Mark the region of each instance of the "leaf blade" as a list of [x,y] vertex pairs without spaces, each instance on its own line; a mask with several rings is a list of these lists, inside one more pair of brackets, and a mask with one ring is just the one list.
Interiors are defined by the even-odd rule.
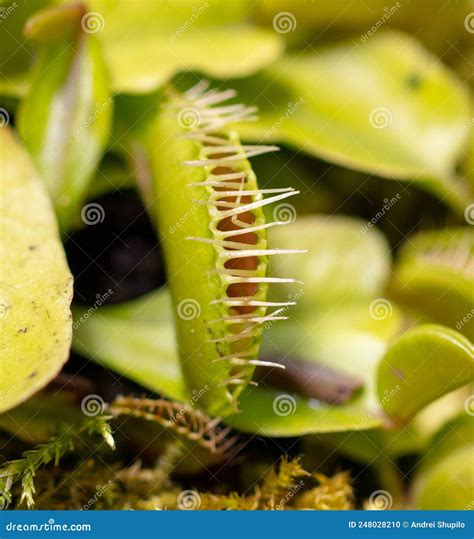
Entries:
[[1,301],[3,321],[2,338],[4,349],[0,364],[0,411],[4,411],[25,400],[48,382],[57,374],[68,357],[72,333],[72,324],[69,306],[72,298],[72,280],[58,236],[57,226],[52,208],[42,183],[32,165],[26,152],[8,129],[0,129],[2,152],[2,165],[1,174],[3,206],[1,225],[6,241],[2,241],[1,260]]
[[111,70],[114,91],[126,93],[144,93],[152,91],[165,83],[179,71],[196,70],[218,78],[226,78],[232,76],[242,77],[251,74],[276,59],[282,50],[282,43],[277,33],[244,23],[249,11],[245,1],[233,1],[227,5],[225,10],[214,0],[204,3],[191,0],[155,3],[139,2],[131,12],[128,2],[122,0],[112,3],[102,0],[93,0],[90,4],[92,11],[99,14],[104,24],[99,36],[103,44],[106,57]]
[[470,116],[469,92],[453,73],[412,38],[403,34],[380,32],[365,44],[355,41],[322,48],[314,54],[284,57],[276,66],[271,66],[249,82],[232,81],[242,95],[260,95],[259,86],[270,87],[264,98],[254,98],[252,102],[259,107],[260,120],[251,125],[238,127],[241,133],[252,139],[264,138],[268,141],[285,143],[329,162],[385,178],[415,181],[421,188],[431,191],[462,213],[469,200],[468,184],[455,176],[455,166],[462,152],[469,134],[467,128]]
[[225,423],[244,432],[254,433],[265,436],[285,437],[298,436],[314,433],[331,433],[349,431],[367,430],[381,426],[381,420],[374,416],[370,416],[364,408],[356,403],[344,405],[325,405],[313,399],[303,398],[259,387],[245,390],[241,396],[240,407],[242,413],[225,418]]
[[474,354],[472,344],[462,335],[446,327],[426,324],[414,328],[406,332],[388,349],[377,369],[377,391],[380,403],[386,412],[396,420],[403,423],[409,420],[426,405],[444,395],[474,380]]
[[73,349],[85,357],[92,357],[96,361],[113,370],[148,388],[174,400],[185,401],[188,395],[182,376],[177,354],[172,319],[171,297],[166,290],[158,290],[133,301],[115,306],[88,309],[83,307],[73,306],[74,328]]
[[77,217],[96,167],[105,148],[111,127],[113,101],[108,74],[96,36],[79,32],[73,41],[66,40],[43,46],[38,58],[33,80],[27,95],[20,105],[18,123],[20,132],[44,178],[56,209],[61,229],[65,230],[71,227]]

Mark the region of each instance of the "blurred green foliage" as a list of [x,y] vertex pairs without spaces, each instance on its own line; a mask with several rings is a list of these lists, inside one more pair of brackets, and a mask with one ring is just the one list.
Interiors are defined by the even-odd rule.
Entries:
[[[443,1],[401,0],[388,6],[382,0],[314,2],[292,0],[222,1],[167,0],[138,2],[95,0],[79,3],[1,1],[0,103],[2,178],[2,209],[7,209],[1,223],[9,239],[2,251],[2,305],[9,305],[4,332],[8,352],[0,361],[0,411],[0,427],[22,443],[45,442],[52,424],[78,425],[78,405],[69,397],[57,404],[47,391],[37,395],[35,427],[29,427],[32,401],[13,407],[56,376],[70,342],[71,324],[66,312],[63,255],[44,190],[49,193],[63,239],[88,223],[85,205],[108,193],[136,187],[154,224],[166,205],[152,205],[154,172],[169,158],[170,144],[156,128],[157,116],[170,91],[186,89],[205,77],[218,89],[236,88],[239,101],[260,109],[257,121],[232,126],[245,141],[282,144],[282,153],[261,158],[253,165],[261,188],[296,187],[302,194],[287,206],[266,209],[268,219],[278,217],[291,223],[270,233],[272,247],[308,249],[306,257],[276,259],[271,266],[272,276],[292,276],[306,282],[271,291],[272,297],[298,300],[284,315],[290,319],[267,325],[261,356],[286,362],[290,390],[263,383],[242,392],[239,413],[224,420],[237,431],[275,437],[300,436],[311,454],[327,450],[374,468],[379,485],[391,492],[396,504],[425,509],[467,508],[474,497],[472,382],[474,378],[472,339],[474,334],[474,133],[472,117],[472,4],[467,0],[447,4]],[[73,350],[151,392],[187,404],[193,391],[179,364],[171,301],[166,287],[124,304],[112,306],[74,306]],[[352,379],[353,387],[339,403],[324,401],[320,389],[322,377],[330,387]],[[50,305],[46,325],[23,299],[8,300],[21,285],[33,302]],[[417,460],[410,485],[403,483],[398,468],[407,456]],[[19,320],[42,330],[18,337]],[[26,365],[36,366],[36,383],[29,382]],[[24,254],[40,235],[41,249]],[[28,151],[46,188],[28,164]],[[35,338],[19,351],[18,339]],[[39,362],[36,345],[49,352]],[[25,217],[37,215],[37,225]]]

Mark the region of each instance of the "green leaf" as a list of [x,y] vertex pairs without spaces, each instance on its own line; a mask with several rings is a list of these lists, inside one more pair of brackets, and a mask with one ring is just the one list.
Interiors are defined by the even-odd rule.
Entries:
[[426,470],[417,477],[414,490],[414,502],[417,509],[428,510],[472,510],[474,497],[474,468],[473,449],[472,445],[458,448],[454,450],[434,465]]
[[[253,94],[253,104],[259,106],[260,121],[252,125],[242,126],[241,133],[253,138],[265,138],[270,141],[284,142],[331,162],[383,177],[414,181],[444,198],[462,213],[468,201],[467,185],[455,178],[454,168],[468,136],[467,126],[470,116],[468,90],[452,73],[413,39],[401,34],[380,32],[364,44],[357,41],[324,48],[312,54],[288,56],[269,68],[258,79],[235,84],[244,99]],[[257,91],[262,87],[269,87],[268,92]]]
[[[380,416],[375,390],[375,374],[378,363],[385,351],[389,340],[400,331],[401,317],[396,307],[383,297],[383,289],[390,273],[390,258],[389,247],[383,236],[374,228],[369,227],[361,220],[346,217],[320,216],[305,216],[297,218],[294,223],[271,231],[270,239],[272,246],[282,248],[307,248],[309,253],[299,257],[286,257],[272,262],[272,272],[273,276],[292,275],[305,284],[279,285],[279,290],[284,287],[281,297],[296,301],[286,314],[290,320],[269,327],[265,333],[262,354],[271,358],[287,357],[300,358],[339,371],[362,381],[364,385],[363,400],[367,413],[372,411],[374,416]],[[276,206],[275,212],[282,212],[279,218],[284,219],[283,211],[287,210],[291,216],[291,207],[285,208]]]
[[461,413],[465,412],[466,403],[471,393],[469,384],[447,394],[431,403],[420,412],[416,416],[407,428],[419,438],[422,445],[421,450],[426,452],[430,451],[432,440],[436,433],[442,430],[445,426],[455,422]]
[[[270,239],[272,246],[282,248],[306,248],[310,252],[300,257],[288,257],[272,262],[272,274],[276,276],[291,275],[304,281],[304,285],[290,285],[284,289],[282,296],[298,302],[287,311],[290,320],[269,326],[264,336],[262,356],[276,360],[287,357],[309,361],[356,378],[363,383],[363,390],[356,400],[359,413],[365,415],[362,424],[381,423],[381,411],[377,401],[375,389],[375,375],[377,366],[386,349],[388,341],[400,330],[401,317],[395,306],[380,296],[390,271],[390,258],[388,244],[378,231],[360,220],[346,217],[303,216],[288,226],[271,231]],[[355,402],[350,402],[342,407],[331,407],[334,413],[344,412],[345,406],[351,407]],[[276,209],[275,212],[291,211],[291,207]],[[278,218],[284,219],[283,213]],[[354,429],[358,428],[355,420]]]
[[84,4],[79,3],[77,4],[65,4],[53,9],[47,9],[36,12],[26,23],[23,32],[26,39],[30,39],[39,43],[50,43],[73,37],[74,32],[76,32],[86,11]]
[[[308,440],[309,445],[316,442],[323,443],[353,459],[364,464],[374,464],[376,460],[387,461],[394,460],[402,456],[415,453],[424,454],[422,466],[429,462],[431,455],[435,454],[433,447],[441,442],[451,430],[460,412],[464,408],[468,394],[465,387],[446,395],[425,407],[414,419],[410,424],[401,429],[379,429],[368,432],[356,432],[326,435]],[[464,437],[464,431],[472,427],[472,420],[464,421],[465,425],[457,437],[458,441]],[[447,451],[457,443],[453,440],[453,444],[446,444]],[[472,433],[466,435],[465,440],[472,438]],[[439,431],[435,438],[432,434]]]
[[359,402],[343,405],[327,405],[313,399],[304,398],[274,390],[259,388],[246,389],[241,396],[240,405],[241,413],[226,418],[225,423],[241,431],[259,434],[265,436],[286,437],[303,435],[313,433],[324,433],[354,430],[366,430],[381,426],[381,419],[374,417],[368,417],[367,411]]
[[90,308],[73,306],[74,328],[73,349],[85,357],[90,357],[106,367],[148,388],[174,400],[185,401],[188,395],[182,376],[178,357],[172,318],[171,297],[166,289],[161,289],[133,301],[118,305],[98,308],[98,305]]
[[474,418],[468,409],[468,403],[472,401],[472,396],[466,398],[465,405],[466,409],[444,425],[432,436],[427,445],[427,449],[413,478],[413,485],[412,492],[416,509],[473,509],[474,491],[474,461],[472,457],[474,446]]
[[441,396],[466,384],[474,379],[474,354],[472,344],[462,335],[446,327],[434,325],[421,325],[406,332],[388,349],[378,368],[377,375],[377,393],[383,409],[396,420],[403,423],[409,420],[424,407]]
[[448,39],[459,39],[459,31],[469,10],[469,0],[463,0],[450,4],[448,8],[443,0],[430,0],[430,25],[423,25],[426,15],[426,4],[422,2],[394,2],[389,4],[384,0],[365,0],[361,2],[349,3],[344,0],[333,0],[329,2],[319,2],[316,10],[312,2],[288,2],[288,0],[263,0],[258,3],[258,21],[270,26],[276,23],[275,15],[288,10],[291,3],[291,13],[296,22],[287,36],[291,37],[300,31],[305,38],[309,30],[313,42],[315,34],[318,41],[330,39],[335,35],[340,36],[350,32],[361,32],[356,38],[362,42],[372,39],[383,23],[398,28],[402,27],[424,38],[432,47],[437,45],[444,50]]
[[[303,256],[291,257],[277,257],[272,261],[271,268],[273,274],[278,277],[291,275],[305,284],[280,285],[279,290],[283,289],[282,296],[297,296],[297,305],[291,309],[313,313],[341,304],[357,303],[363,300],[372,299],[383,290],[390,273],[391,260],[388,243],[382,234],[374,228],[369,228],[366,222],[354,218],[339,216],[311,216],[298,217],[295,222],[283,227],[276,227],[269,232],[269,241],[273,247],[289,249],[307,249],[308,253]],[[294,209],[291,205],[284,203],[274,209],[275,217],[282,219],[296,217]]]
[[[474,417],[464,410],[453,418],[448,421],[431,436],[426,448],[427,450],[420,464],[420,473],[425,473],[438,464],[448,456],[457,450],[466,446],[474,447]],[[468,407],[468,403],[472,401],[472,396],[465,399],[465,406]]]
[[128,93],[143,93],[151,91],[162,85],[178,72],[192,69],[201,71],[218,78],[247,76],[275,60],[280,54],[282,47],[279,35],[272,31],[250,26],[245,22],[251,5],[246,1],[231,1],[223,10],[220,2],[213,0],[203,3],[196,0],[167,0],[159,3],[137,2],[132,11],[126,0],[111,2],[107,0],[90,0],[89,5],[101,28],[98,34],[103,44],[106,58],[111,71],[114,91]]
[[474,339],[474,262],[474,230],[467,228],[448,228],[420,233],[409,239],[400,252],[398,262],[395,267],[395,275],[391,288],[392,292],[400,303],[424,314],[434,321],[444,324],[463,333],[470,339]]
[[113,103],[107,71],[96,36],[79,31],[75,39],[43,46],[39,54],[32,83],[28,93],[20,108],[18,121],[20,132],[34,158],[46,183],[56,209],[61,229],[65,230],[71,227],[78,215],[97,165],[102,156],[110,132]]
[[9,129],[4,127],[0,131],[0,145],[2,149],[1,172],[2,217],[0,222],[2,229],[2,238],[0,289],[0,316],[2,320],[2,343],[3,349],[0,361],[0,412],[7,410],[25,400],[55,377],[68,357],[72,334],[70,304],[72,297],[72,280],[60,241],[53,211],[41,180],[34,169],[28,156]]

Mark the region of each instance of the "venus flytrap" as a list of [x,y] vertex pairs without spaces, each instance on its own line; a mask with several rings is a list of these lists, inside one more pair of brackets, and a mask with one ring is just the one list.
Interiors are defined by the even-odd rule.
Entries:
[[[262,208],[266,205],[298,194],[294,189],[260,189],[248,158],[278,149],[273,146],[242,146],[237,133],[229,129],[229,124],[254,118],[255,109],[239,104],[223,104],[236,95],[232,90],[221,92],[208,89],[207,83],[201,82],[184,94],[171,93],[159,114],[152,135],[152,142],[165,145],[167,150],[152,158],[158,227],[162,238],[169,283],[175,310],[175,321],[182,368],[189,390],[210,386],[200,404],[212,414],[226,415],[237,410],[239,393],[250,383],[256,365],[280,366],[257,359],[264,323],[285,318],[281,312],[294,302],[267,301],[268,284],[295,282],[290,278],[267,277],[268,256],[296,253],[303,251],[268,249],[266,232],[269,227],[285,224],[279,221],[266,223]],[[193,306],[192,312],[185,312],[188,306]]]
[[391,286],[391,290],[394,296],[401,304],[422,314],[431,320],[444,324],[461,332],[472,340],[474,336],[474,324],[471,312],[474,305],[474,232],[469,226],[421,232],[410,238],[400,251]]
[[[364,508],[472,509],[474,495],[473,429],[474,333],[474,223],[468,143],[472,134],[465,62],[452,62],[449,70],[413,38],[387,29],[363,43],[340,42],[303,55],[304,39],[277,30],[275,10],[250,9],[246,0],[229,3],[172,0],[131,10],[127,1],[89,0],[50,7],[14,5],[0,23],[9,36],[1,50],[0,102],[0,147],[5,147],[0,226],[7,240],[0,256],[0,319],[5,352],[0,358],[0,442],[4,464],[0,466],[0,510],[23,505],[44,509],[337,509]],[[72,244],[82,248],[88,268],[103,239],[109,248],[120,237],[145,295],[117,305],[101,305],[94,295],[101,260],[81,296],[83,278],[75,284],[81,302],[94,297],[94,305],[73,305],[75,324],[71,323],[72,278],[67,266]],[[318,469],[327,454],[348,457],[369,480],[372,492],[353,496],[349,473],[328,478],[306,472],[298,462],[285,459],[256,482],[269,463],[268,451],[241,465],[232,457],[252,437],[300,437],[308,469]],[[163,281],[159,255],[152,266],[133,264],[142,242],[128,242],[112,221],[93,231],[74,229],[99,223],[86,210],[98,207],[96,198],[110,192],[113,211],[127,230],[137,213],[120,209],[136,194],[116,192],[137,186],[162,240],[168,280],[159,290],[149,290]],[[367,202],[378,202],[367,176],[410,183],[390,217],[398,236],[378,214],[367,225]],[[207,493],[188,489],[192,473],[232,461],[232,473]],[[130,298],[135,296],[126,261],[115,245],[106,258],[115,271],[105,272]],[[299,36],[325,28],[329,21],[295,6]],[[305,195],[303,205],[279,178],[284,160]],[[285,144],[285,154],[278,161],[266,153],[277,147],[241,144],[240,139]],[[184,93],[197,71],[221,81],[216,92],[203,82]],[[367,35],[371,18],[351,11],[356,36]],[[225,89],[230,76],[242,100],[259,106],[259,111],[230,101],[236,92]],[[107,369],[118,373],[129,396],[117,396]],[[100,364],[92,367],[76,358],[66,365],[72,337],[75,352]],[[400,215],[407,229],[423,229],[401,247]],[[332,215],[350,197],[349,211],[364,220]],[[422,14],[408,8],[401,16],[410,29]],[[305,257],[272,256],[304,247],[310,251]],[[75,276],[85,273],[82,255],[71,264]],[[145,451],[145,459],[159,464],[147,470],[136,459]],[[466,15],[451,13],[452,24],[459,30]],[[254,476],[256,487],[244,494],[232,490],[249,484]],[[392,203],[398,184],[382,188]],[[68,258],[64,257],[58,231],[63,232]],[[417,189],[433,194],[418,201]],[[123,433],[113,442],[114,423]],[[254,170],[248,160],[261,155]],[[390,244],[377,228],[387,230]]]

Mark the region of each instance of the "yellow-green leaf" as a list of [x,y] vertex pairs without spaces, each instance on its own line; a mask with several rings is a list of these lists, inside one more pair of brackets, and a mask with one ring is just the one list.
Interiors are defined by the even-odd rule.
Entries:
[[[56,209],[61,230],[70,229],[78,217],[96,168],[105,148],[111,127],[113,103],[108,73],[97,37],[84,31],[77,31],[73,38],[44,45],[39,52],[32,83],[28,93],[20,107],[18,121],[19,130],[43,177]],[[45,33],[52,23],[59,24],[65,10],[51,8],[49,16],[43,13],[42,18],[36,17],[33,22],[36,34]],[[80,18],[81,11],[69,13]],[[81,18],[75,22],[81,29]]]
[[73,349],[85,357],[92,357],[101,364],[142,385],[175,400],[185,401],[188,396],[180,368],[172,319],[172,308],[170,295],[164,290],[159,290],[124,304],[99,308],[93,307],[89,308],[74,306],[74,338]]
[[46,9],[38,11],[27,21],[23,30],[23,34],[27,40],[32,40],[38,43],[50,43],[61,40],[70,38],[80,25],[82,19],[86,12],[85,4],[80,3],[65,4],[53,9]]
[[[313,314],[342,303],[345,305],[373,298],[382,291],[390,273],[391,259],[388,242],[376,228],[360,219],[342,216],[309,215],[296,218],[295,222],[283,227],[276,227],[269,232],[269,241],[274,248],[307,249],[308,253],[300,257],[275,257],[271,264],[272,274],[277,277],[289,275],[304,282],[304,286],[297,284],[280,285],[278,291],[283,289],[282,297],[294,296],[298,303],[291,309]],[[283,220],[297,217],[293,206],[284,203],[276,206],[274,212],[276,218]]]
[[198,70],[219,78],[234,76],[242,77],[251,74],[276,59],[282,50],[280,36],[274,31],[253,27],[245,22],[252,4],[244,0],[227,2],[224,10],[221,2],[214,0],[203,2],[196,0],[181,0],[153,2],[142,1],[135,3],[132,10],[128,1],[91,0],[89,4],[98,33],[104,47],[106,58],[110,67],[115,92],[142,93],[151,91],[166,82],[177,72],[192,69]]
[[400,303],[427,316],[432,320],[446,325],[461,332],[470,339],[474,339],[474,230],[468,226],[463,228],[446,228],[442,230],[424,231],[410,238],[400,251],[398,263],[396,264],[392,286],[392,292]]
[[287,437],[292,436],[299,436],[312,433],[326,433],[347,431],[367,430],[381,426],[381,419],[369,414],[359,400],[346,405],[328,405],[314,399],[306,398],[275,390],[262,388],[247,388],[242,394],[240,402],[240,413],[230,417],[226,418],[226,423],[241,431],[255,433],[265,436]]
[[433,466],[425,470],[417,479],[414,496],[416,509],[427,510],[472,510],[474,497],[474,463],[472,446],[467,445],[457,448]]
[[471,342],[462,335],[444,326],[430,325],[420,325],[408,331],[395,341],[385,354],[379,365],[377,375],[377,391],[380,402],[384,410],[399,422],[406,422],[424,407],[444,395],[474,380],[474,350]]
[[2,349],[0,360],[0,413],[25,400],[48,382],[57,374],[68,357],[72,334],[70,307],[72,295],[72,280],[58,235],[58,230],[53,210],[42,181],[35,171],[28,155],[7,127],[0,129],[2,218],[0,222],[2,240],[0,280],[0,306]]
[[[402,34],[380,32],[362,45],[359,40],[323,48],[311,54],[287,56],[271,67],[255,82],[246,81],[236,85],[242,97],[248,101],[250,93],[254,98],[252,103],[259,106],[260,121],[248,126],[243,125],[240,132],[251,137],[284,142],[331,162],[388,178],[411,180],[443,197],[462,213],[468,201],[468,185],[455,177],[455,167],[468,137],[470,110],[468,89],[438,60],[413,39]],[[264,95],[256,90],[265,87]]]

